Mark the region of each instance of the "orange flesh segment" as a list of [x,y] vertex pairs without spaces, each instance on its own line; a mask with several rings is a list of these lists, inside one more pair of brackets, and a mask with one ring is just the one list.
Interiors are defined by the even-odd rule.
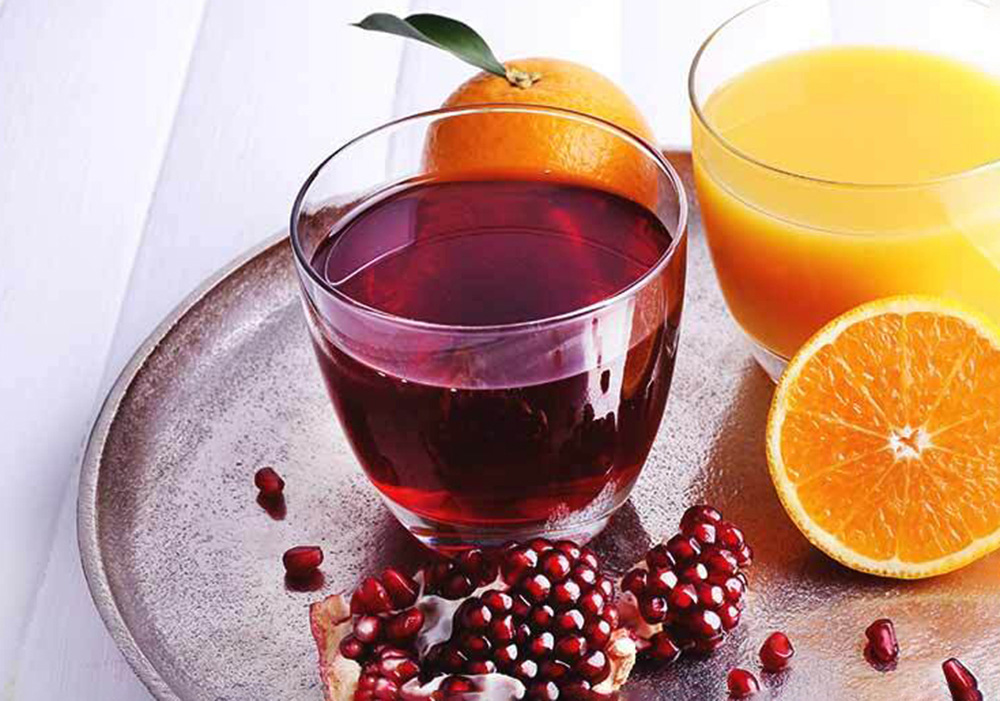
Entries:
[[924,564],[953,555],[1000,530],[1000,351],[978,328],[960,318],[939,312],[912,311],[877,315],[852,324],[806,361],[789,391],[779,440],[783,469],[809,519],[848,550],[872,560]]

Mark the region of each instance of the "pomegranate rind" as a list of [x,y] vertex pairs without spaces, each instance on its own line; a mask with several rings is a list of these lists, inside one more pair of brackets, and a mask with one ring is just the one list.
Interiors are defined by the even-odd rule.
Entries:
[[361,670],[360,665],[343,657],[338,650],[341,642],[352,630],[350,606],[344,596],[336,594],[314,603],[310,607],[310,627],[317,646],[319,658],[319,669],[325,701],[351,701],[357,688]]
[[595,691],[602,693],[611,693],[619,691],[627,682],[636,663],[637,657],[637,647],[631,633],[626,628],[619,628],[613,632],[606,653],[610,663],[611,673],[607,679],[596,687]]
[[[905,295],[886,298],[860,305],[830,322],[805,343],[789,363],[774,394],[767,422],[766,450],[770,474],[783,507],[800,532],[816,547],[835,560],[854,570],[884,577],[900,579],[922,579],[955,571],[1000,548],[1000,523],[995,531],[983,537],[976,538],[965,547],[941,557],[920,562],[905,561],[896,556],[882,559],[869,557],[847,546],[834,534],[821,527],[810,515],[799,496],[790,474],[794,467],[785,463],[782,448],[783,429],[788,416],[792,393],[798,386],[798,380],[816,355],[853,326],[884,315],[897,314],[931,313],[960,322],[977,333],[980,340],[1000,353],[1000,327],[984,315],[950,300],[921,295]],[[1000,451],[1000,446],[983,446],[984,450]]]

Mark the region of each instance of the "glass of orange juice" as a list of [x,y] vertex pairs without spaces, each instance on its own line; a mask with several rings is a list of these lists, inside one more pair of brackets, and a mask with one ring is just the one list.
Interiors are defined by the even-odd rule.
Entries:
[[955,299],[1000,321],[1000,8],[970,0],[765,0],[728,21],[712,34],[696,56],[690,73],[695,181],[715,270],[729,309],[752,343],[755,357],[774,379],[805,340],[836,316],[864,301],[897,294],[925,293]]

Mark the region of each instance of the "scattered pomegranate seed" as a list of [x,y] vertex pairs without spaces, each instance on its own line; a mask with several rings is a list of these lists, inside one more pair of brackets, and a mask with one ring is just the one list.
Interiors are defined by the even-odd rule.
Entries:
[[786,634],[779,632],[773,632],[765,641],[760,650],[760,660],[765,671],[772,672],[779,672],[785,670],[789,665],[794,653],[794,649]]
[[899,647],[892,622],[888,619],[878,619],[866,629],[865,634],[868,642],[865,649],[865,654],[869,661],[883,665],[892,664],[898,659]]
[[754,695],[760,691],[760,685],[757,679],[751,672],[738,668],[731,670],[728,676],[727,681],[728,690],[731,697],[737,699],[743,699]]
[[321,548],[317,546],[296,546],[285,552],[282,559],[287,575],[293,579],[304,579],[311,576],[317,569],[323,561],[323,553]]
[[254,482],[262,496],[273,498],[282,494],[285,485],[284,481],[276,471],[270,467],[264,467],[257,471],[254,478]]
[[975,676],[956,658],[950,658],[942,664],[943,670],[953,701],[983,701],[983,694],[978,688],[978,682]]

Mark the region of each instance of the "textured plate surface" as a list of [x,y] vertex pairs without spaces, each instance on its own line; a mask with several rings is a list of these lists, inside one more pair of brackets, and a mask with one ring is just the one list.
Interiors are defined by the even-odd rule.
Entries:
[[[126,657],[158,699],[192,701],[253,700],[314,701],[321,699],[306,612],[309,602],[352,586],[363,573],[419,556],[419,549],[386,511],[358,468],[326,398],[301,314],[290,250],[283,239],[246,256],[190,297],[144,345],[122,375],[97,421],[83,466],[79,511],[79,533],[84,567],[99,610]],[[674,385],[659,437],[632,499],[595,543],[610,565],[620,570],[642,555],[652,539],[673,531],[684,506],[705,500],[716,505],[746,530],[756,552],[748,611],[733,640],[707,661],[685,661],[659,673],[641,671],[631,685],[631,697],[640,701],[724,699],[726,670],[738,665],[757,671],[756,650],[770,630],[787,631],[798,651],[793,670],[765,681],[765,699],[947,699],[939,662],[955,654],[977,673],[989,699],[1000,693],[1000,558],[990,557],[958,573],[925,582],[887,582],[845,570],[808,545],[782,511],[766,472],[763,426],[773,386],[754,363],[723,306],[694,209],[691,227],[689,289]],[[299,594],[285,589],[280,558],[286,547],[314,543],[324,546],[326,582],[321,591]],[[862,660],[863,629],[882,616],[894,619],[904,653],[895,672],[876,672]],[[254,471],[271,464],[286,478],[287,517],[274,521],[255,502]],[[688,156],[672,158],[692,191]]]

